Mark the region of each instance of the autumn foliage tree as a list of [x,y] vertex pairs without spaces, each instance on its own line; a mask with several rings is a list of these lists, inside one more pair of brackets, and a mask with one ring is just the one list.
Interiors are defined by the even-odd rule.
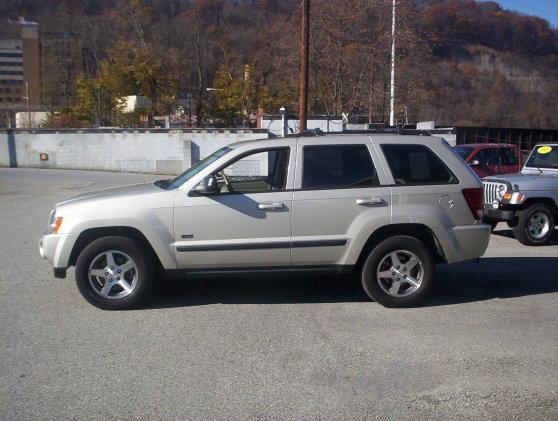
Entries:
[[[99,124],[119,124],[123,117],[117,98],[140,93],[154,102],[149,114],[167,114],[176,111],[180,98],[187,98],[193,125],[251,125],[254,110],[261,107],[274,114],[281,105],[292,111],[298,109],[298,92],[300,0],[90,0],[83,2],[68,0],[48,0],[36,1],[4,0],[0,5],[0,15],[19,15],[39,21],[43,31],[66,32],[79,36],[83,60],[81,76],[77,77],[76,64],[66,58],[57,61],[55,72],[64,92],[61,104],[74,106],[74,115]],[[558,82],[558,31],[544,19],[505,11],[494,1],[452,0],[397,0],[396,120],[400,123],[436,119],[439,123],[526,127],[558,127],[558,103],[555,99]],[[311,12],[311,40],[309,110],[311,114],[342,114],[365,117],[370,122],[386,122],[388,115],[390,70],[391,0],[313,0]],[[249,77],[244,76],[248,65]]]

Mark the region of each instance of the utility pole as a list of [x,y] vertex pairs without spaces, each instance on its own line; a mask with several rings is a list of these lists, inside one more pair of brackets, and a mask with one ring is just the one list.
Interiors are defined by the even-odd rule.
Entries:
[[310,0],[302,0],[301,33],[300,58],[301,59],[300,70],[300,77],[299,88],[300,92],[299,103],[299,132],[301,133],[306,129],[307,123],[307,110],[308,88],[309,64],[309,26],[310,4]]
[[396,17],[396,0],[393,0],[392,13],[392,36],[391,59],[391,72],[390,95],[390,127],[395,127],[395,112],[394,108],[395,102],[395,39]]
[[26,96],[25,98],[27,102],[27,107],[28,123],[28,127],[30,130],[31,126],[31,117],[30,104],[29,89],[29,85],[27,81],[25,83],[26,92]]

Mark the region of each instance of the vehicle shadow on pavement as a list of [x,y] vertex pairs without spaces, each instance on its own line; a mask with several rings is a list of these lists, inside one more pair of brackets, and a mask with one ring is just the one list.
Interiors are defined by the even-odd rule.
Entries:
[[[514,232],[510,229],[506,229],[502,230],[496,230],[492,232],[493,235],[502,236],[500,237],[515,239],[513,233]],[[543,247],[554,246],[558,245],[558,232],[555,232],[554,234],[548,243],[542,246],[537,246],[539,247]]]
[[436,281],[430,295],[421,305],[422,307],[457,304],[495,299],[502,299],[558,292],[558,257],[486,257],[477,262],[466,262],[450,266],[440,265],[437,270]]
[[217,304],[280,304],[303,303],[345,302],[362,302],[370,300],[361,288],[359,279],[355,276],[347,276],[339,277],[329,274],[324,275],[306,274],[251,274],[249,275],[236,275],[228,277],[197,277],[181,279],[165,279],[158,282],[144,308],[160,308]]
[[[195,306],[213,304],[279,304],[312,303],[363,302],[370,301],[362,289],[358,276],[342,276],[299,274],[264,275],[237,276],[228,278],[214,278],[208,277],[187,279],[165,280],[161,279],[156,286],[150,298],[143,308],[150,309]],[[488,300],[497,298],[502,299],[558,292],[558,258],[518,257],[493,257],[481,259],[480,263],[466,262],[450,266],[439,265],[437,269],[436,280],[430,295],[419,307],[451,305]]]

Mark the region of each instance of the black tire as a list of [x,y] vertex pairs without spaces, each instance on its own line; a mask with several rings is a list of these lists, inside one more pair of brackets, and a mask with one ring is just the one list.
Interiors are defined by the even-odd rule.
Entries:
[[[554,232],[555,226],[555,219],[552,210],[546,205],[542,203],[536,203],[523,210],[516,212],[517,220],[517,224],[513,229],[513,233],[516,239],[522,244],[530,246],[538,246],[546,244],[549,242]],[[540,237],[534,236],[529,229],[529,223],[532,216],[537,213],[544,214],[549,222],[549,228],[547,233]]]
[[[362,285],[366,293],[375,301],[386,307],[407,307],[415,305],[421,301],[428,293],[431,287],[434,275],[435,264],[433,254],[424,243],[414,237],[406,236],[396,236],[385,240],[372,249],[364,264],[361,275]],[[420,261],[422,265],[422,280],[416,290],[408,295],[398,297],[391,295],[382,289],[376,275],[378,267],[390,253],[399,250],[410,252],[416,256]]]
[[[97,239],[84,248],[77,259],[75,270],[77,286],[83,297],[91,304],[99,308],[109,310],[121,310],[133,308],[139,305],[146,297],[150,292],[153,282],[153,266],[152,261],[149,255],[143,252],[134,240],[125,237],[117,236],[110,236]],[[120,298],[106,298],[97,293],[91,283],[88,275],[90,266],[94,259],[100,254],[111,250],[124,253],[133,260],[137,269],[137,276],[134,282],[134,287],[129,294]],[[135,275],[135,268],[132,274]]]

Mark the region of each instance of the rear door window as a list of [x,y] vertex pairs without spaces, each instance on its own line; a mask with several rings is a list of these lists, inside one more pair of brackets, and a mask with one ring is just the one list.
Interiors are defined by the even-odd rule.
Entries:
[[401,185],[442,184],[449,184],[458,182],[457,178],[433,151],[429,148],[423,145],[399,144],[401,145],[383,144],[381,147],[387,161],[396,184]]
[[303,151],[303,166],[302,189],[326,189],[372,187],[378,185],[378,179],[367,145],[360,145],[348,145],[304,146]]

